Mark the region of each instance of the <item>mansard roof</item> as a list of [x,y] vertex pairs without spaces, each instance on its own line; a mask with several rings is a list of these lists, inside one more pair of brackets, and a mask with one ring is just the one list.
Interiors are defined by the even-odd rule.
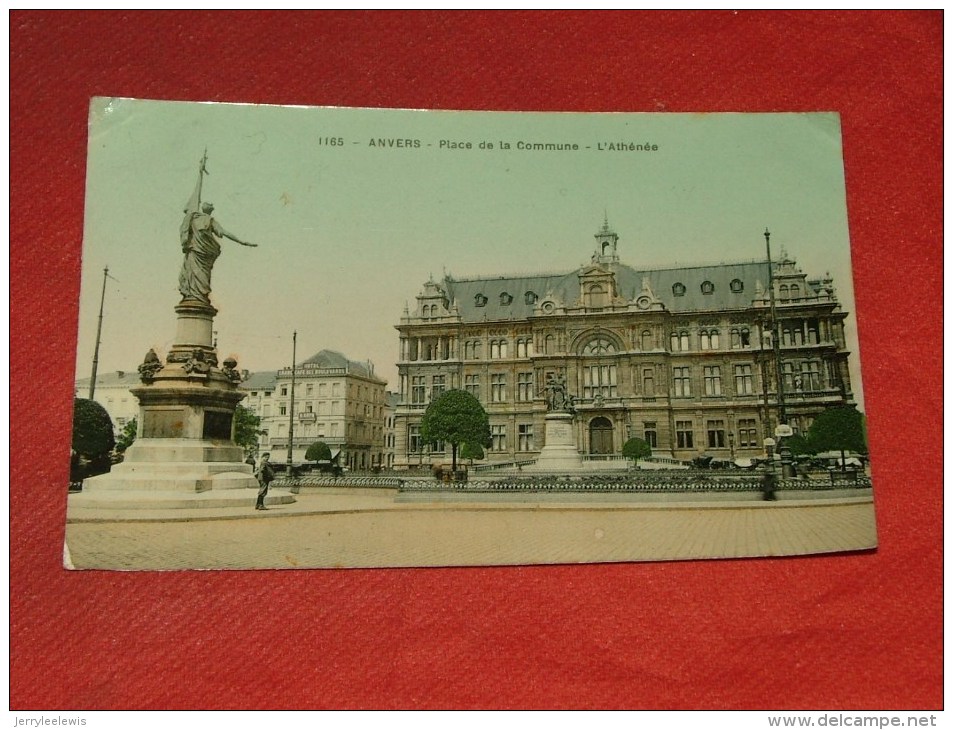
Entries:
[[[758,284],[766,289],[768,281],[768,266],[764,260],[693,267],[679,267],[652,269],[636,269],[624,264],[604,264],[600,266],[615,272],[618,295],[627,300],[634,300],[643,289],[643,280],[647,280],[653,292],[669,312],[680,313],[743,309],[751,306]],[[540,302],[550,296],[565,306],[573,306],[580,297],[579,274],[593,265],[589,264],[567,273],[534,276],[492,277],[456,280],[448,278],[444,285],[449,296],[458,307],[463,322],[518,320],[532,316],[535,304],[527,301],[527,293],[536,294]],[[676,295],[676,285],[684,286],[684,294]],[[710,282],[710,293],[704,293],[702,286]],[[505,293],[513,300],[506,304]],[[478,305],[485,297],[485,305]]]
[[[578,298],[578,286],[577,271],[562,274],[514,277],[497,277],[461,280],[446,279],[444,286],[451,300],[459,307],[463,322],[492,321],[529,318],[533,313],[535,302],[527,303],[526,293],[535,293],[541,302],[549,293],[565,299],[565,292],[572,292],[572,301]],[[477,306],[477,297],[482,295],[487,301],[483,306]],[[507,304],[503,303],[502,294],[509,294],[513,300]]]
[[250,374],[241,384],[241,389],[250,391],[265,390],[274,390],[276,386],[276,371],[261,371]]
[[307,359],[299,363],[297,367],[313,366],[323,369],[342,369],[351,374],[367,378],[380,379],[373,373],[373,366],[368,362],[351,361],[343,354],[337,351],[324,349]]
[[[135,366],[130,370],[124,371],[98,372],[96,379],[96,387],[136,387],[141,384],[139,375]],[[89,377],[75,379],[75,388],[89,388],[91,377]]]

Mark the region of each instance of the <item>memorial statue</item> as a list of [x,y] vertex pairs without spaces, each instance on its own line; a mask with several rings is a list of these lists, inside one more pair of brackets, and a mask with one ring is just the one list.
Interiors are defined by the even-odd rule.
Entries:
[[561,375],[557,375],[548,379],[545,389],[547,394],[547,404],[549,412],[573,412],[574,408],[574,398],[568,394],[565,378]]
[[209,296],[212,267],[222,250],[217,238],[228,238],[243,246],[254,247],[258,245],[243,241],[225,230],[212,216],[214,207],[210,202],[202,203],[201,198],[203,176],[208,174],[206,167],[207,153],[200,162],[198,179],[195,190],[184,211],[185,215],[180,228],[180,240],[184,256],[182,267],[179,278],[179,288],[183,300],[190,299],[210,304]]

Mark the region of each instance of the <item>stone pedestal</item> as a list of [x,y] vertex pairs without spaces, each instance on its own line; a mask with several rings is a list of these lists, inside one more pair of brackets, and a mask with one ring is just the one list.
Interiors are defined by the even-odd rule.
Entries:
[[[116,504],[117,492],[127,493],[129,499],[120,500],[124,509],[133,504],[153,508],[161,506],[162,502],[180,502],[184,494],[208,493],[205,497],[222,496],[222,503],[234,504],[237,493],[230,490],[258,489],[252,466],[243,463],[243,449],[233,443],[233,418],[236,407],[245,395],[238,390],[239,377],[234,360],[227,360],[220,368],[212,339],[212,323],[216,310],[206,303],[184,299],[175,309],[178,316],[176,339],[164,363],[154,358],[141,365],[142,386],[130,390],[139,401],[138,431],[136,440],[125,453],[124,461],[113,467],[110,473],[84,480],[83,502],[95,502],[96,495],[103,494],[103,503]],[[249,491],[246,496],[253,502],[256,493]]]
[[527,471],[556,472],[570,472],[583,470],[583,458],[576,445],[573,425],[574,415],[567,412],[551,412],[545,416],[545,444],[535,464],[526,468]]

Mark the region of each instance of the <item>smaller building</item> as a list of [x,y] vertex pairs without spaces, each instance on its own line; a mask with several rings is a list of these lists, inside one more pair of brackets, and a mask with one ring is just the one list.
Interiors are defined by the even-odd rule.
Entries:
[[[130,389],[141,385],[138,372],[134,369],[130,371],[116,371],[97,374],[95,390],[93,399],[105,408],[112,421],[116,436],[120,434],[128,422],[138,417],[139,408],[137,398],[131,394]],[[91,378],[87,377],[75,380],[75,398],[88,398]]]
[[272,452],[273,461],[285,461],[291,437],[292,441],[292,460],[296,463],[304,462],[307,448],[318,440],[327,443],[340,465],[355,470],[366,470],[386,464],[384,452],[385,437],[386,381],[376,376],[372,362],[351,361],[339,351],[323,350],[294,367],[293,412],[292,407],[292,368],[251,374],[240,386],[249,395],[243,404],[261,418],[260,450]]

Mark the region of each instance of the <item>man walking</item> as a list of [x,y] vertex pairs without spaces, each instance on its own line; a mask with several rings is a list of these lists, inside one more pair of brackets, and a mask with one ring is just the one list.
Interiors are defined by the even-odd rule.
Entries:
[[263,453],[256,475],[260,486],[257,497],[256,510],[266,510],[264,503],[270,484],[275,478],[275,472],[270,463],[270,453]]

